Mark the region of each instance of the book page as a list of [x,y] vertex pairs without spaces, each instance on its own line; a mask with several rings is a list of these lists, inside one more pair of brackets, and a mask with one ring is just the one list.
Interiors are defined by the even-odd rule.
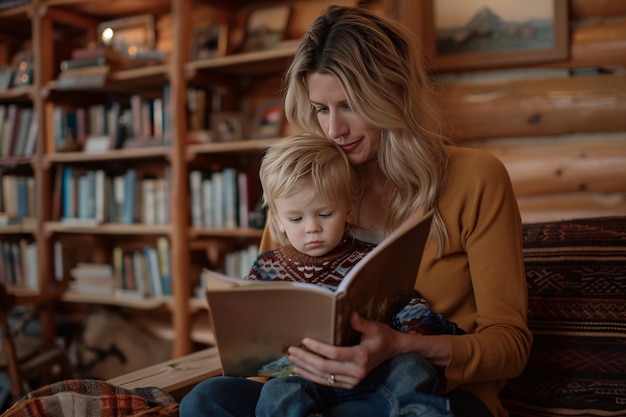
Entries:
[[397,309],[408,302],[412,294],[420,265],[423,250],[429,237],[432,218],[432,211],[423,216],[418,214],[404,222],[401,226],[388,236],[371,252],[355,266],[337,288],[338,305],[337,328],[334,345],[351,345],[359,342],[360,335],[353,330],[349,323],[349,317],[352,311],[356,311],[365,318],[388,323]]

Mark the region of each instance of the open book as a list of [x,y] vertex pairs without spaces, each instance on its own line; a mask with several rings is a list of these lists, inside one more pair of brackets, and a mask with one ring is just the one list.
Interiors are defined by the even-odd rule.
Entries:
[[360,335],[351,328],[349,321],[351,311],[356,311],[363,317],[388,323],[393,313],[410,300],[420,264],[423,250],[429,236],[432,212],[424,216],[416,215],[405,222],[356,264],[334,292],[320,286],[297,282],[243,280],[225,276],[213,271],[207,271],[207,288],[206,293],[216,341],[224,375],[245,376],[263,375],[268,376],[280,374],[276,369],[284,365],[286,351],[289,346],[298,346],[305,336],[336,345],[349,345],[358,343]]

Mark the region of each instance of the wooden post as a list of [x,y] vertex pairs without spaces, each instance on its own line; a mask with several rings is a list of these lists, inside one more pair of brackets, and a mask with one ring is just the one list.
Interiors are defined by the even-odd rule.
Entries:
[[191,316],[189,304],[189,299],[191,292],[189,276],[189,266],[190,262],[189,245],[187,233],[189,223],[187,170],[186,159],[186,137],[187,133],[186,118],[186,92],[185,65],[188,59],[190,18],[192,0],[171,0],[172,14],[172,42],[171,57],[169,65],[169,74],[171,97],[171,124],[172,128],[171,161],[172,180],[171,187],[171,219],[172,231],[171,235],[172,261],[172,282],[174,305],[172,313],[173,317],[173,326],[175,335],[173,353],[175,357],[183,356],[193,351],[193,344],[191,338]]

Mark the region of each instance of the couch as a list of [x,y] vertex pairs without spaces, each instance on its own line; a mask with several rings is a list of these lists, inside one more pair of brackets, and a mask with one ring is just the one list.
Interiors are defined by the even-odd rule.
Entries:
[[523,229],[524,255],[529,297],[528,324],[534,335],[534,342],[526,369],[520,376],[510,381],[501,394],[502,400],[512,417],[541,416],[626,416],[626,217],[585,219],[533,224],[525,224]]
[[[528,364],[524,372],[508,382],[500,396],[511,417],[594,416],[626,416],[626,215],[622,217],[599,218],[529,224],[525,224],[523,230],[524,254],[529,296],[528,323],[534,335],[534,342]],[[115,398],[137,401],[139,392],[147,387],[155,386],[174,395],[168,401],[155,404],[140,397],[141,411],[120,414],[118,404],[114,407],[118,416],[145,415],[164,417],[175,417],[177,413],[177,401],[198,382],[208,377],[219,374],[219,361],[214,347],[175,359],[111,379],[105,389],[116,392]],[[41,399],[33,399],[36,403],[25,406],[10,417],[33,417],[27,410],[41,408]],[[83,395],[87,381],[82,381],[73,391]],[[43,396],[50,394],[50,387],[43,387]],[[68,390],[67,382],[55,390]]]

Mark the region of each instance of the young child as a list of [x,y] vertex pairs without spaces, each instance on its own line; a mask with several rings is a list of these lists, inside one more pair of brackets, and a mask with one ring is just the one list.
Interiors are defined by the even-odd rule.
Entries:
[[[260,177],[272,228],[283,246],[260,254],[246,279],[296,281],[321,285],[334,290],[354,265],[375,246],[349,236],[349,225],[359,189],[354,170],[344,153],[336,144],[324,137],[306,136],[293,136],[282,140],[270,148],[262,161]],[[420,396],[421,391],[431,395],[439,390],[438,376],[431,364],[417,355],[405,354],[385,362],[357,387],[351,390],[333,388],[334,381],[331,374],[326,387],[293,375],[270,379],[264,385],[256,408],[257,416],[303,416],[322,411],[336,402],[349,401],[353,398],[371,397],[370,406],[377,407],[376,397],[390,392],[405,407],[413,401],[417,412],[434,411],[435,415],[451,415],[443,398],[439,404],[433,404],[432,397]],[[419,294],[415,293],[413,299],[393,317],[392,326],[398,330],[434,334],[461,334],[462,330],[433,311]],[[273,375],[280,375],[289,364],[285,357],[263,368],[276,371]]]

